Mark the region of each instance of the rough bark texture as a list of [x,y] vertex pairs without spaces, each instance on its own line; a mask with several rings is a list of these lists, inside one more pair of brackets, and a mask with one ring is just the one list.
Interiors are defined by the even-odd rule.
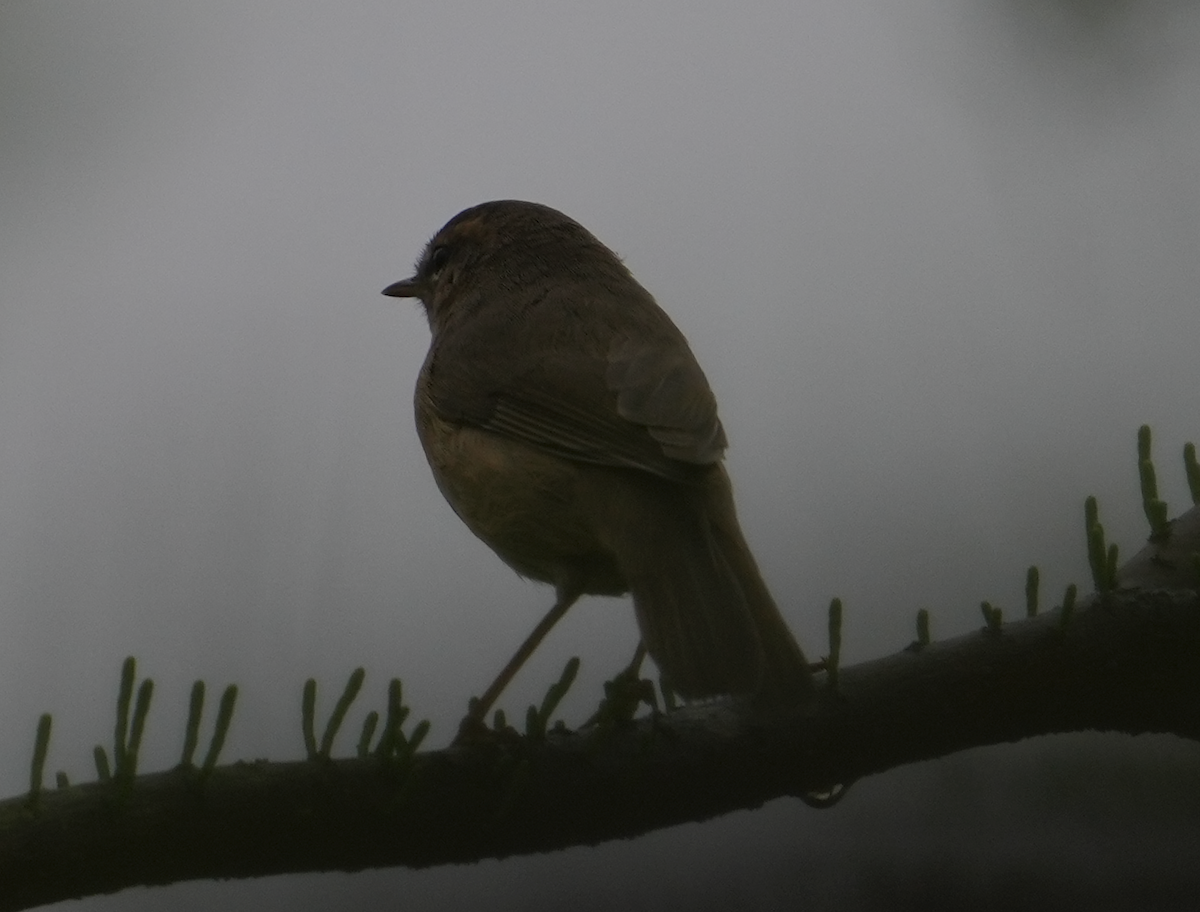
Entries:
[[370,760],[285,763],[241,763],[217,769],[203,784],[192,769],[141,776],[131,784],[98,783],[43,793],[35,810],[24,796],[0,803],[0,912],[134,886],[203,878],[249,877],[290,872],[445,864],[595,843],[759,805],[778,796],[801,795],[896,767],[978,746],[1067,731],[1169,732],[1200,740],[1200,612],[1194,554],[1200,549],[1200,511],[1175,521],[1173,538],[1138,554],[1120,573],[1121,590],[1082,601],[1067,624],[1054,612],[842,669],[836,693],[825,687],[816,716],[762,718],[728,702],[692,707],[602,737],[594,732],[552,734],[541,744],[514,737],[418,755],[406,768]]

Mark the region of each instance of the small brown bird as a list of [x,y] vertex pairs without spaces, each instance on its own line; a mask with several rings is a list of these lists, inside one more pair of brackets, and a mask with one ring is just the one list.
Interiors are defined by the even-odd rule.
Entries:
[[480,719],[547,631],[582,594],[631,595],[644,644],[674,691],[689,699],[723,694],[752,695],[769,705],[810,706],[815,696],[809,666],[770,595],[737,522],[730,483],[721,461],[727,443],[710,386],[681,333],[615,254],[575,221],[550,207],[523,201],[492,201],[465,210],[449,221],[426,246],[412,277],[385,288],[384,295],[420,299],[432,330],[432,342],[417,383],[415,402],[417,430],[437,484],[459,517],[518,574],[554,585],[557,603],[473,710]]

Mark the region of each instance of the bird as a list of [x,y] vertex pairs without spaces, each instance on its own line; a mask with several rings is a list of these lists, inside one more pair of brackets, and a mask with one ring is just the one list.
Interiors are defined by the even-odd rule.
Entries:
[[728,444],[713,392],[683,334],[617,255],[578,222],[545,204],[497,199],[455,214],[427,243],[410,277],[386,287],[383,295],[419,300],[431,329],[430,346],[417,380],[414,401],[417,432],[438,488],[465,525],[519,575],[554,586],[555,604],[470,712],[480,720],[543,637],[582,595],[631,595],[642,642],[672,691],[690,701],[721,696],[750,697],[756,705],[811,710],[816,696],[811,668],[772,598],[741,530],[723,457]]

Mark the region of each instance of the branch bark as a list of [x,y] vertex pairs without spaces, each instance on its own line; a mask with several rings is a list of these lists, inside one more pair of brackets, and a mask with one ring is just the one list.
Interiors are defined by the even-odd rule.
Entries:
[[900,766],[978,746],[1068,731],[1170,732],[1200,740],[1200,602],[1195,554],[1200,550],[1200,508],[1173,522],[1171,539],[1147,547],[1120,571],[1121,589],[1082,601],[1066,625],[1059,610],[878,659],[840,670],[838,691],[825,690],[815,716],[765,718],[729,702],[689,707],[604,736],[596,732],[552,733],[540,743],[514,737],[421,754],[405,765],[369,760],[240,763],[216,769],[205,781],[191,768],[143,776],[128,784],[97,783],[43,793],[35,809],[24,796],[0,803],[0,912],[126,888],[194,879],[250,877],[281,873],[445,864],[592,844],[759,805],[778,796],[802,796]]

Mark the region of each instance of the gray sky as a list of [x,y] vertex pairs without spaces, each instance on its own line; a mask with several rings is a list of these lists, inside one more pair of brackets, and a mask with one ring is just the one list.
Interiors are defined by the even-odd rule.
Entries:
[[[909,643],[917,607],[931,609],[935,637],[977,628],[981,598],[1018,613],[1026,565],[1040,563],[1047,602],[1087,574],[1081,535],[1083,497],[1098,493],[1108,533],[1130,554],[1144,537],[1132,454],[1138,424],[1154,426],[1161,488],[1176,511],[1185,505],[1179,449],[1198,437],[1196,341],[1200,336],[1200,15],[1190,4],[995,0],[714,4],[235,3],[64,2],[0,7],[0,693],[0,795],[24,789],[37,713],[56,714],[49,767],[90,779],[91,745],[109,740],[119,662],[131,652],[158,685],[145,750],[149,769],[175,762],[190,681],[242,685],[227,758],[299,757],[299,688],[315,674],[326,706],[354,665],[367,667],[367,698],[380,707],[387,678],[398,674],[437,744],[551,601],[550,589],[520,581],[460,525],[435,489],[412,428],[411,391],[429,336],[417,307],[380,296],[450,215],[485,198],[528,197],[567,211],[619,252],[688,336],[720,400],[744,528],[783,610],[810,654],[824,653],[827,600],[846,600],[844,660],[858,662]],[[458,902],[496,909],[515,898],[587,908],[730,898],[761,909],[796,898],[818,857],[835,894],[841,844],[870,839],[880,854],[957,842],[933,807],[959,805],[944,783],[977,768],[963,759],[861,784],[839,811],[820,815],[789,803],[616,846],[462,869],[183,887],[170,893],[176,907],[260,908],[270,901],[392,909],[400,891],[419,909]],[[518,715],[577,653],[584,668],[564,713],[578,722],[637,642],[631,608],[621,601],[589,599],[567,616],[504,701]],[[1019,767],[1085,751],[1071,739],[1016,751]],[[87,909],[152,908],[158,893],[91,901]],[[1129,756],[1141,762],[1174,746],[1140,739]],[[927,812],[911,827],[914,794]]]

